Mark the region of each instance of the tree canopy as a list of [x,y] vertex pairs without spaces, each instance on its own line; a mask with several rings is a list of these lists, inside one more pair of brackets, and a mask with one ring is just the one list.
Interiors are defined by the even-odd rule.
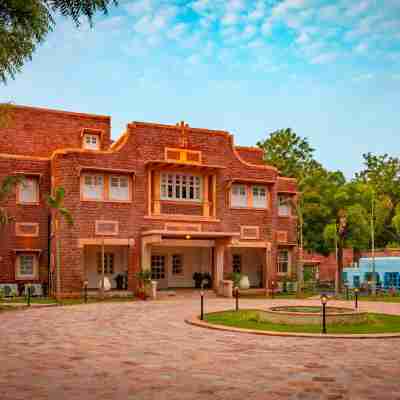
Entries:
[[273,132],[264,140],[257,143],[264,151],[264,159],[266,163],[276,166],[282,175],[293,177],[297,179],[300,193],[298,207],[301,214],[304,249],[326,254],[338,246],[339,256],[339,267],[343,267],[343,249],[348,246],[358,250],[369,249],[371,245],[371,230],[375,235],[375,244],[378,248],[400,243],[400,159],[386,155],[376,155],[369,153],[363,155],[364,167],[353,179],[347,180],[341,171],[329,171],[314,158],[314,150],[307,138],[302,138],[290,129],[282,129]]
[[91,25],[96,12],[100,12],[107,13],[110,3],[117,4],[117,0],[0,0],[0,80],[5,84],[9,78],[14,78],[16,73],[20,72],[25,62],[31,59],[33,53],[38,45],[44,41],[48,33],[54,29],[55,25],[55,15],[61,15],[71,19],[78,27],[81,17],[86,17]]

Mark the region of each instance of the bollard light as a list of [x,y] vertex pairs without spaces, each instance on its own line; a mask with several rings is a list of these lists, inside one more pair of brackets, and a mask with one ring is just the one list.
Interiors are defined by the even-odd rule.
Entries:
[[358,295],[359,289],[357,288],[354,289],[355,299],[355,309],[358,310]]
[[203,320],[204,318],[204,292],[203,287],[200,292],[201,302],[201,312],[200,319]]
[[321,298],[322,308],[322,333],[325,334],[327,333],[326,328],[326,305],[328,301],[328,297],[324,294],[322,294],[320,300]]
[[239,287],[235,287],[234,292],[235,290],[235,295],[236,311],[239,311]]
[[31,305],[31,284],[29,283],[26,285],[27,289],[27,306],[30,307]]
[[89,284],[88,280],[86,280],[83,282],[84,288],[84,302],[87,303],[88,301],[88,282]]

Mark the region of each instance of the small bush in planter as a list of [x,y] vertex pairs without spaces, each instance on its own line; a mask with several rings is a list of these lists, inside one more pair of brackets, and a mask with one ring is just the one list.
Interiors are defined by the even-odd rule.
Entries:
[[242,276],[241,273],[237,272],[232,272],[229,278],[233,281],[233,287],[239,287],[240,281]]

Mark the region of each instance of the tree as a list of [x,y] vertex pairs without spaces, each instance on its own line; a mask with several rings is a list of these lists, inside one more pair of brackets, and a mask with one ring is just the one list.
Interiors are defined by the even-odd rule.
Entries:
[[55,25],[54,15],[60,14],[65,17],[72,19],[75,25],[79,26],[81,17],[87,17],[91,25],[96,12],[100,11],[106,14],[110,3],[117,5],[117,0],[0,0],[0,80],[5,84],[8,78],[14,78],[16,73],[20,72],[24,63],[32,58],[32,55],[38,45],[44,41],[48,33],[54,29]]
[[400,159],[396,157],[392,157],[387,154],[379,155],[375,155],[371,153],[363,154],[365,168],[356,175],[355,181],[369,186],[374,193],[377,200],[375,209],[376,231],[376,243],[378,247],[385,247],[389,242],[396,241],[400,241],[400,233],[396,228],[396,222],[398,213],[400,201]]
[[[6,176],[3,180],[0,186],[0,205],[5,202],[7,198],[11,193],[15,187],[19,183],[23,183],[23,176]],[[9,215],[8,210],[4,207],[0,206],[0,227],[4,227],[12,221],[13,217]]]
[[61,242],[58,236],[59,232],[59,225],[60,219],[64,219],[68,225],[73,226],[73,219],[71,214],[69,210],[64,207],[65,190],[61,187],[59,187],[54,190],[54,196],[47,196],[47,203],[53,215],[54,221],[54,232],[56,239],[56,297],[58,298],[61,291]]
[[265,162],[278,168],[282,175],[295,178],[302,180],[311,170],[318,169],[320,165],[314,158],[314,150],[309,144],[307,138],[302,138],[289,128],[273,131],[268,138],[262,141],[256,143],[264,152],[264,158]]

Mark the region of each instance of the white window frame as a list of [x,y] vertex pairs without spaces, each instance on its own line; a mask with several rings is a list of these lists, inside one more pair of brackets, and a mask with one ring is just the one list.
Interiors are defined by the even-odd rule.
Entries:
[[[34,280],[38,279],[38,255],[34,253],[26,252],[27,253],[22,252],[17,254],[16,261],[16,265],[15,276],[16,280]],[[22,264],[22,259],[27,257],[32,258],[32,273],[30,274],[23,273],[21,272]]]
[[[115,272],[115,256],[113,252],[105,252],[104,255],[104,274],[107,275],[113,275]],[[101,263],[102,257],[102,253],[97,251],[96,256],[96,266],[98,275],[102,275],[102,267]]]
[[248,193],[247,186],[244,184],[233,184],[231,188],[231,207],[234,208],[244,208],[248,207]]
[[232,272],[237,273],[242,273],[242,254],[237,253],[233,253],[235,254],[232,254]]
[[[202,202],[202,188],[203,182],[202,175],[182,173],[160,172],[160,199],[168,201],[196,202],[198,203]],[[193,193],[193,198],[190,198],[191,193]],[[182,197],[185,192],[186,198]]]
[[[252,207],[255,208],[260,208],[264,209],[268,208],[268,189],[266,186],[262,185],[254,185],[251,187],[252,193],[252,200],[253,198]],[[264,192],[264,197],[259,194],[261,193]]]
[[278,195],[278,215],[286,217],[291,215],[291,208],[289,202],[289,197],[287,196],[282,195]]
[[166,267],[166,256],[163,254],[152,254],[151,257],[151,268],[152,280],[161,280],[166,279],[167,275],[166,274],[167,265]]
[[[280,249],[279,251],[278,249],[277,260],[277,273],[281,275],[287,275],[290,273],[291,265],[291,255],[289,250],[287,249]],[[282,266],[286,265],[286,271],[284,271],[282,267],[284,267]],[[284,256],[282,255],[285,254]]]
[[[116,201],[131,201],[130,177],[125,175],[110,175],[108,180],[109,192],[108,190],[109,196],[109,200]],[[126,183],[126,186],[121,186],[122,182]],[[113,186],[116,182],[117,186]]]
[[[184,271],[184,266],[183,255],[179,253],[173,253],[171,257],[171,269],[172,275],[177,276],[182,276]],[[177,264],[174,262],[178,260],[179,260],[178,264]],[[179,267],[177,272],[177,268],[175,267]]]
[[83,147],[84,149],[93,150],[99,150],[100,148],[100,135],[98,134],[90,134],[86,133],[83,137]]
[[[19,204],[39,204],[39,178],[34,176],[25,176],[22,181],[18,183],[17,200]],[[31,199],[24,199],[23,192],[31,189]],[[29,196],[24,195],[27,197]]]
[[[104,200],[105,190],[104,192],[105,186],[105,179],[104,175],[100,174],[84,174],[82,177],[82,189],[81,187],[82,193],[82,199],[85,200],[100,201]],[[87,178],[90,178],[92,183],[90,184],[91,187],[95,187],[99,186],[100,188],[101,189],[97,189],[98,193],[98,197],[96,196],[90,196],[86,190],[86,187],[89,186],[87,183]],[[99,183],[101,177],[101,179],[102,184],[101,185],[97,184]],[[91,189],[94,190],[96,189]]]

